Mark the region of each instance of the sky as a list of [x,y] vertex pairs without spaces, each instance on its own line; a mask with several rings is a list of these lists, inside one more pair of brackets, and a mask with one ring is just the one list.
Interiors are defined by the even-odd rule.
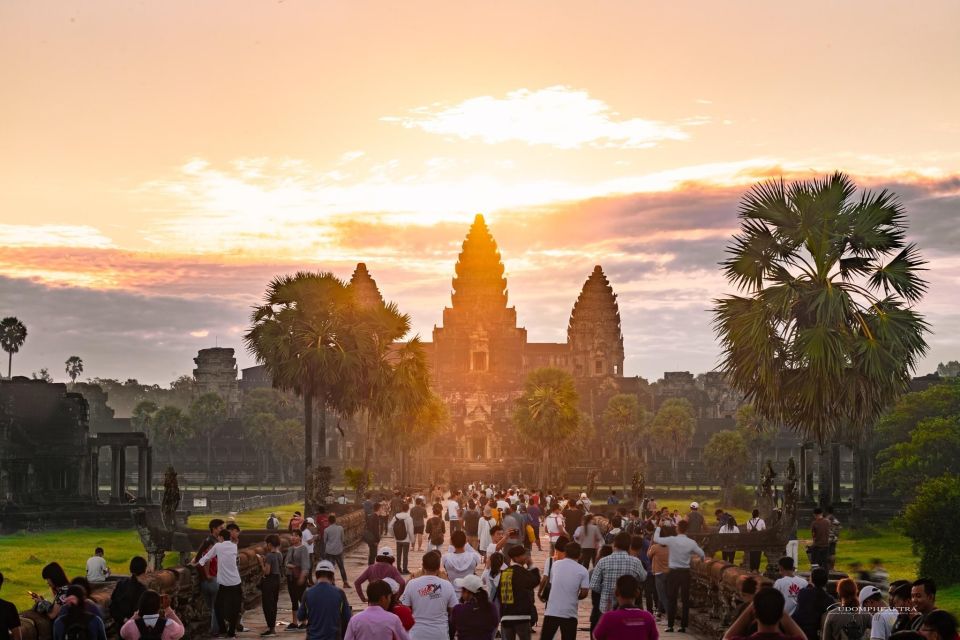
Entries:
[[732,292],[716,266],[737,226],[737,203],[749,185],[768,178],[798,179],[841,169],[866,188],[891,188],[907,207],[911,236],[929,262],[930,291],[918,308],[931,323],[930,350],[918,373],[960,356],[960,225],[960,4],[950,1],[809,3],[467,2],[175,1],[41,2],[10,0],[0,5],[0,314],[17,316],[28,326],[28,341],[14,359],[15,375],[47,368],[60,380],[67,356],[83,358],[85,374],[165,384],[192,369],[196,350],[216,345],[236,348],[241,367],[253,364],[240,343],[251,312],[272,276],[301,269],[328,270],[348,278],[357,262],[365,262],[384,295],[412,315],[415,330],[428,339],[448,303],[456,255],[475,213],[484,214],[505,258],[510,298],[532,341],[563,341],[572,305],[595,264],[602,265],[619,297],[626,351],[625,373],[655,380],[668,370],[708,371],[717,365],[718,350],[710,327],[710,300]]

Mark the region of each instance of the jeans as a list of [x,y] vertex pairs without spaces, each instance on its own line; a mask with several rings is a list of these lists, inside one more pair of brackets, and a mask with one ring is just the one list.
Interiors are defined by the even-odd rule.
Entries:
[[759,572],[760,565],[762,560],[762,555],[763,555],[761,551],[748,551],[748,557],[749,569],[754,572]]
[[671,569],[667,574],[667,588],[669,601],[668,614],[668,627],[672,627],[676,616],[677,603],[678,595],[682,600],[682,613],[680,625],[681,628],[685,628],[689,625],[690,602],[690,593],[691,575],[689,569]]
[[654,575],[655,582],[655,586],[658,602],[660,612],[669,614],[669,600],[667,590],[667,579],[668,573],[662,573]]
[[655,577],[651,571],[648,571],[646,580],[643,585],[643,590],[646,601],[646,610],[651,613],[656,613],[655,605],[660,603],[657,593]]
[[267,625],[268,629],[274,629],[276,625],[277,609],[280,587],[280,575],[270,575],[264,577],[262,584],[262,607],[265,621]]
[[200,584],[200,589],[202,597],[209,609],[210,613],[210,629],[211,635],[219,634],[221,630],[218,625],[216,611],[216,602],[219,586],[215,577],[208,580],[203,580]]
[[729,552],[725,551],[721,553],[722,560],[730,564],[734,564],[735,560],[736,551]]
[[222,585],[218,589],[216,606],[218,618],[218,624],[221,629],[225,629],[228,637],[236,637],[236,629],[240,616],[242,605],[242,589],[241,585],[226,586]]
[[578,618],[563,618],[552,616],[545,616],[543,626],[541,632],[541,640],[552,640],[555,636],[557,630],[559,630],[561,640],[576,640]]
[[822,568],[829,569],[829,547],[821,547],[815,546],[811,548],[810,559],[811,565],[816,565]]
[[508,621],[501,623],[501,632],[502,640],[530,640],[531,636],[531,623],[528,621]]
[[579,563],[586,568],[589,569],[592,562],[595,567],[596,563],[596,549],[582,549],[581,554],[579,559]]
[[368,566],[373,565],[376,559],[378,548],[376,543],[368,543]]
[[408,573],[408,566],[410,543],[408,542],[397,542],[397,568],[400,573]]
[[347,579],[344,562],[342,553],[338,554],[325,554],[325,558],[331,562],[337,567],[338,567],[343,581],[347,583]]
[[462,530],[462,525],[461,521],[457,520],[449,520],[449,529],[451,534],[457,531]]

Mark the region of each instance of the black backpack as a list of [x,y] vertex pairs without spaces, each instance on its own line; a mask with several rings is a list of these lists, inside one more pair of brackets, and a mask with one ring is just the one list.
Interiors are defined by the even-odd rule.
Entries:
[[161,640],[164,629],[166,625],[166,619],[161,615],[153,626],[147,626],[142,618],[136,618],[136,625],[140,634],[140,640]]
[[442,522],[439,518],[434,517],[429,522],[430,527],[429,534],[429,540],[432,545],[437,546],[441,546],[444,541],[444,536]]
[[406,526],[405,521],[398,518],[395,518],[393,525],[393,534],[397,541],[400,541],[406,538],[407,534],[407,530]]
[[73,620],[65,619],[65,625],[64,640],[94,640],[91,636],[89,630],[89,623],[93,615],[87,612],[83,612],[82,617]]

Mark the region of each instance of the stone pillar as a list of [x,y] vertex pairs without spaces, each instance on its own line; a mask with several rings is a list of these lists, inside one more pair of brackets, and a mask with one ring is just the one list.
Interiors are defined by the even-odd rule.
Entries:
[[148,495],[149,479],[148,475],[147,450],[146,446],[141,445],[137,447],[138,455],[138,481],[137,485],[138,489],[137,494],[138,502],[147,502],[149,497]]
[[90,470],[91,488],[91,495],[97,503],[99,500],[99,448],[95,445],[91,448],[90,459],[91,466]]
[[147,503],[152,503],[153,472],[153,466],[152,447],[147,446],[146,451],[146,489],[147,487],[146,499]]
[[120,470],[121,472],[120,462],[121,456],[123,452],[122,448],[117,445],[110,445],[111,457],[111,487],[110,502],[115,503],[119,502],[122,495],[121,491]]
[[126,502],[127,477],[126,468],[126,458],[127,448],[124,446],[120,446],[118,460],[119,466],[118,473],[119,491],[118,496],[121,503]]
[[841,501],[841,482],[842,470],[841,445],[838,443],[831,443],[831,457],[830,464],[832,468],[831,483],[832,481],[831,494],[832,502],[836,503]]

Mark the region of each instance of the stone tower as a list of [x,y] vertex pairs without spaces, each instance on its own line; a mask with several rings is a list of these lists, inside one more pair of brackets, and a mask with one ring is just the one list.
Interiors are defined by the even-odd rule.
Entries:
[[351,277],[349,286],[353,291],[358,303],[364,307],[383,305],[384,301],[376,283],[367,270],[366,264],[361,262],[357,266]]
[[482,215],[477,215],[462,246],[452,282],[452,304],[443,311],[443,327],[435,328],[433,334],[436,357],[434,361],[434,375],[440,385],[468,378],[472,384],[488,386],[517,381],[523,366],[523,352],[526,342],[526,330],[516,326],[516,309],[508,306],[507,284],[500,253]]
[[234,417],[238,414],[240,407],[240,400],[238,376],[238,370],[233,348],[216,348],[200,349],[194,361],[198,367],[192,371],[197,384],[197,394],[216,393],[222,398],[227,408],[228,417]]
[[568,344],[572,361],[574,375],[579,378],[614,376],[623,377],[624,348],[617,298],[601,267],[597,265],[586,282],[573,308],[568,327]]

